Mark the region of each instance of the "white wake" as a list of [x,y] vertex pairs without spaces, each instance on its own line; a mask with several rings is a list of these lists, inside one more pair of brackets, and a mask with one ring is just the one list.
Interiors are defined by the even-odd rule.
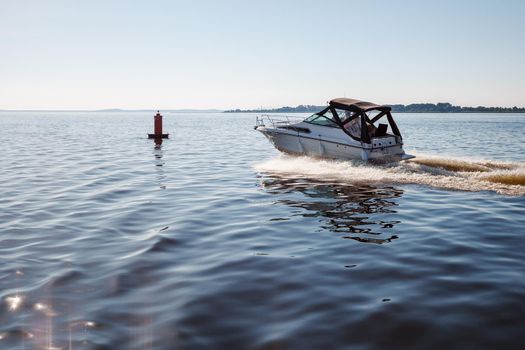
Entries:
[[317,159],[308,157],[297,157],[282,155],[278,157],[255,164],[254,169],[259,172],[288,177],[310,178],[352,184],[360,183],[377,184],[416,184],[446,189],[469,191],[482,191],[487,190],[506,195],[521,196],[525,195],[525,164],[512,162],[500,162],[484,160],[474,161],[449,157],[440,157],[418,154],[416,159],[389,165],[373,165],[357,161],[341,161]]

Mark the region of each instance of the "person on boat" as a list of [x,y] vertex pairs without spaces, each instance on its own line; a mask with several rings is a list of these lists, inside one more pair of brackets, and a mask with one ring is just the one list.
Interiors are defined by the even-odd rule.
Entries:
[[378,128],[373,125],[374,124],[369,124],[368,126],[367,124],[367,129],[368,133],[372,139],[373,136],[374,137],[375,137],[377,129]]

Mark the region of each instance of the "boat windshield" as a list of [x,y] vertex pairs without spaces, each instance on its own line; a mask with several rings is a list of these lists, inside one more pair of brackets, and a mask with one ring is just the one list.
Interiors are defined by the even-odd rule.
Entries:
[[358,113],[342,110],[338,109],[334,109],[335,112],[339,117],[343,124],[345,124],[352,119],[353,119],[360,114],[356,114]]
[[[360,115],[359,114],[359,113],[352,112],[338,109],[334,109],[334,110],[338,115],[343,124],[346,124],[351,120]],[[378,114],[378,111],[370,111],[365,113],[366,116],[370,119],[371,119],[376,115]]]
[[336,127],[337,129],[338,125],[333,121],[331,114],[327,113],[325,115],[321,115],[315,114],[306,119],[305,122],[312,124],[331,127]]

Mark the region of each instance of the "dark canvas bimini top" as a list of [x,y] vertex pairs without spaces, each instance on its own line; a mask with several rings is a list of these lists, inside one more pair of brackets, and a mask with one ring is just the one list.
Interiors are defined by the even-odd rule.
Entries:
[[[371,143],[371,139],[366,127],[367,123],[373,125],[376,121],[385,116],[392,129],[393,134],[401,139],[402,138],[398,128],[390,113],[391,107],[387,106],[374,104],[374,103],[347,98],[337,98],[329,101],[329,106],[316,114],[320,116],[323,116],[330,111],[331,117],[327,117],[336,123],[344,132],[354,140],[366,143]],[[348,122],[348,119],[361,118],[361,137],[357,137],[349,133],[336,109],[354,112],[350,117],[346,119],[345,123]],[[380,112],[371,119],[369,117],[365,112],[376,110]]]
[[366,112],[372,110],[386,111],[390,111],[392,109],[387,106],[379,105],[369,102],[363,101],[347,98],[337,98],[330,101],[329,104],[330,106],[338,109],[347,110],[354,112]]

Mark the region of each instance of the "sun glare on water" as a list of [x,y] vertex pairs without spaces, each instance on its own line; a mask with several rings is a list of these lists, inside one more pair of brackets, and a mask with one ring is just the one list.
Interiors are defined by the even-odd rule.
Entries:
[[10,296],[5,298],[5,301],[10,311],[16,311],[22,305],[23,301],[23,297],[18,295],[13,295],[15,296]]

